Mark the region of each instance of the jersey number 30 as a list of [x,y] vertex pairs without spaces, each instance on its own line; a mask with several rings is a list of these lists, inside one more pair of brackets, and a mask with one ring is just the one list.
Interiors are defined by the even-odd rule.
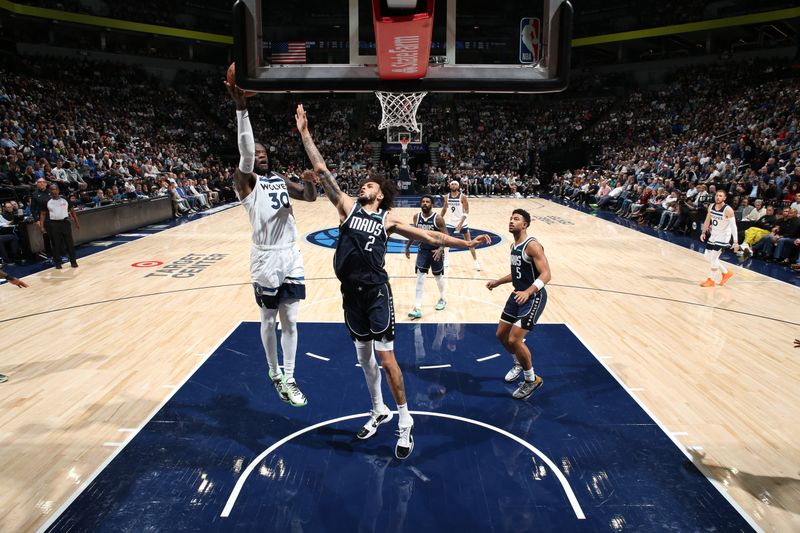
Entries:
[[281,207],[290,207],[288,192],[283,192],[279,194],[277,193],[269,193],[270,199],[272,200],[271,209],[277,209]]

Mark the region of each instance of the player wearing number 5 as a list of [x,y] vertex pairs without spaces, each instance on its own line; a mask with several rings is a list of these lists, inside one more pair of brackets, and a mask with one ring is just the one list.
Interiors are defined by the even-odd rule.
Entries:
[[[296,407],[307,405],[307,399],[298,386],[294,376],[297,342],[297,319],[299,300],[305,299],[304,264],[296,239],[297,235],[290,199],[316,201],[315,176],[309,172],[304,174],[305,187],[291,181],[269,170],[267,151],[264,145],[255,142],[248,114],[245,92],[235,85],[225,81],[226,86],[236,105],[240,161],[235,173],[234,185],[236,193],[247,213],[252,227],[251,274],[256,299],[261,315],[261,335],[269,367],[269,377],[282,400]],[[276,317],[279,313],[282,328],[281,345],[283,353],[283,374],[278,363]]]
[[551,279],[550,268],[542,246],[535,238],[526,234],[531,220],[530,213],[521,209],[517,209],[512,212],[509,224],[509,231],[514,237],[510,255],[511,273],[499,279],[489,281],[486,286],[490,290],[502,284],[512,282],[514,290],[507,301],[499,322],[496,336],[507,350],[514,356],[514,365],[504,378],[506,382],[513,382],[523,373],[525,379],[514,392],[513,397],[517,399],[525,399],[544,383],[542,378],[535,375],[532,363],[532,354],[524,341],[527,334],[534,326],[545,308],[547,297],[545,286]]
[[402,373],[395,358],[393,345],[395,316],[389,279],[384,266],[388,239],[391,233],[397,233],[411,240],[419,240],[434,247],[449,246],[464,248],[488,242],[489,238],[486,234],[472,241],[456,239],[441,232],[427,231],[411,226],[390,212],[396,192],[393,181],[376,176],[369,177],[361,185],[357,201],[340,190],[313,141],[303,105],[297,107],[296,123],[309,158],[327,196],[337,209],[340,221],[339,234],[334,261],[335,273],[341,284],[345,322],[355,345],[358,359],[364,373],[372,402],[371,416],[357,434],[359,439],[366,439],[375,434],[378,426],[391,420],[394,413],[383,403],[380,369],[373,354],[373,349],[380,359],[392,394],[398,408],[399,428],[395,454],[400,459],[408,458],[413,449],[414,441],[412,435],[413,422],[406,399]]

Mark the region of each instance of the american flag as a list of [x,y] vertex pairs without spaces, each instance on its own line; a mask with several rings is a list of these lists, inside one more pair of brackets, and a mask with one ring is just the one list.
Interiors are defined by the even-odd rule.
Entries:
[[302,41],[291,41],[287,42],[272,42],[272,64],[278,64],[301,63],[306,63],[306,42]]

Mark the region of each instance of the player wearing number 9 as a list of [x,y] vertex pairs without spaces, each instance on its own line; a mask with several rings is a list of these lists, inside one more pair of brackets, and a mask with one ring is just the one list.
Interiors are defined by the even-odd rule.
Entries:
[[[240,160],[234,179],[235,190],[249,217],[252,229],[251,275],[256,301],[260,308],[261,318],[261,336],[269,368],[269,376],[281,400],[297,407],[307,405],[307,399],[300,389],[294,376],[297,345],[297,319],[299,300],[305,299],[304,270],[303,260],[297,242],[297,232],[290,200],[316,201],[316,189],[314,173],[308,172],[303,175],[304,186],[293,182],[269,170],[267,150],[263,144],[255,143],[245,100],[252,95],[226,80],[225,85],[236,106]],[[276,318],[279,313],[282,327],[281,346],[283,353],[283,373],[279,366],[276,327]]]

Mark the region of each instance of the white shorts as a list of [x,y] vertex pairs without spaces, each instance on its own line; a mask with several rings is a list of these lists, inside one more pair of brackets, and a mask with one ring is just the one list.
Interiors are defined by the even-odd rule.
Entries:
[[[305,295],[304,274],[304,264],[300,250],[296,242],[282,247],[264,247],[253,245],[251,249],[251,276],[256,294],[257,301],[260,294],[271,302],[283,299],[295,298],[303,299]],[[273,308],[272,304],[267,306]]]

